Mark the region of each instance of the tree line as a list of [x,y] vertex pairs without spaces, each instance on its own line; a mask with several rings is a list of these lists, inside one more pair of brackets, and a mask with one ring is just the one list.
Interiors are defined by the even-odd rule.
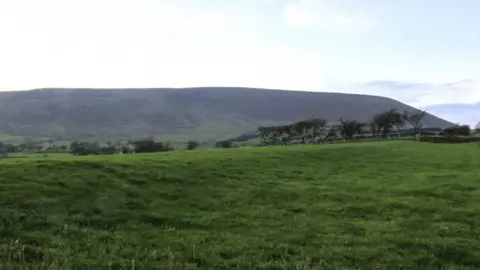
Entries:
[[69,149],[71,154],[76,155],[94,155],[117,154],[147,153],[160,152],[171,151],[176,150],[167,142],[158,142],[151,138],[142,139],[133,141],[121,142],[113,143],[109,142],[105,145],[101,145],[100,143],[96,142],[83,142],[75,141],[71,143]]
[[[298,121],[291,124],[282,125],[262,126],[257,129],[257,136],[261,141],[261,145],[271,145],[299,143],[325,143],[326,139],[337,138],[352,139],[360,135],[381,136],[385,137],[407,124],[411,126],[410,133],[414,134],[416,139],[419,139],[418,134],[425,131],[423,122],[426,112],[421,110],[413,112],[408,111],[400,112],[394,108],[385,112],[377,114],[369,121],[364,122],[355,120],[340,119],[336,125],[330,125],[326,120],[319,118],[314,118]],[[23,152],[51,153],[58,152],[68,152],[74,155],[92,155],[115,154],[144,153],[163,152],[177,150],[167,142],[158,142],[151,137],[138,140],[132,140],[120,142],[109,142],[102,144],[98,142],[88,142],[74,141],[69,145],[55,145],[53,140],[36,142],[28,137],[19,145],[0,142],[0,157],[7,157],[8,153]],[[447,137],[468,136],[472,133],[469,125],[457,125],[441,130],[440,135]],[[234,139],[216,141],[215,148],[227,148],[238,147],[234,143]],[[186,145],[185,150],[195,150],[203,144],[194,140],[189,140]],[[480,122],[475,125],[474,131],[480,133]],[[459,140],[446,138],[446,142]],[[436,137],[434,141],[441,141]]]
[[418,134],[423,126],[423,120],[427,111],[420,110],[413,112],[408,111],[400,112],[395,109],[391,109],[385,112],[381,113],[374,116],[371,121],[367,122],[340,119],[337,125],[329,125],[328,121],[324,119],[316,118],[298,121],[291,124],[272,126],[262,126],[257,129],[257,134],[263,145],[289,144],[295,141],[304,144],[308,142],[315,143],[324,142],[327,138],[340,138],[351,139],[358,135],[364,135],[368,132],[374,136],[386,136],[396,129],[404,126],[408,123],[412,128],[412,134]]
[[[130,140],[126,142],[120,142],[114,143],[108,142],[105,146],[97,142],[83,142],[75,141],[71,143],[69,149],[71,154],[76,155],[96,155],[119,154],[147,153],[164,152],[177,150],[168,142],[160,142],[156,141],[152,138],[144,138],[146,139],[134,140]],[[233,140],[221,140],[216,142],[216,147],[221,148],[229,148],[233,147]],[[194,150],[201,146],[200,142],[193,140],[189,140],[186,145],[185,150]]]

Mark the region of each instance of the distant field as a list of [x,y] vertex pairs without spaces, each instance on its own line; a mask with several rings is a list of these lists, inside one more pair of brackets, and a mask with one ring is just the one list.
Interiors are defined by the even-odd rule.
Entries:
[[0,244],[0,269],[273,269],[479,269],[480,263],[480,148],[472,144],[434,144],[403,141],[330,145],[199,150],[150,154],[77,157],[62,155],[45,158],[8,159],[0,161],[0,201],[1,205]]

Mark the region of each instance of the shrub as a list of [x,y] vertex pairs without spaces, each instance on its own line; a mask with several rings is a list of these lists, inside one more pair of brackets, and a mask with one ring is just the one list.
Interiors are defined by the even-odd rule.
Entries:
[[146,140],[142,140],[134,141],[133,144],[135,147],[137,153],[148,153],[159,152],[170,151],[174,150],[170,145],[169,143],[156,142],[150,139],[144,139]]
[[216,147],[219,148],[232,148],[233,144],[232,140],[220,140],[222,141],[217,141],[216,143]]
[[469,136],[471,132],[470,126],[468,125],[456,125],[445,129],[442,131],[443,135],[450,135],[465,136]]
[[480,142],[480,137],[467,137],[447,136],[422,136],[424,137],[420,137],[420,141],[424,142],[437,143],[467,143]]
[[188,141],[186,149],[189,150],[194,150],[199,147],[200,143],[196,141],[192,140],[191,140],[189,141]]

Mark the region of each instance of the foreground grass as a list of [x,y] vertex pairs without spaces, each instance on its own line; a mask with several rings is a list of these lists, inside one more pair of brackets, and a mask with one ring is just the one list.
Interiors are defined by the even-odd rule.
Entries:
[[478,269],[480,265],[480,149],[471,145],[443,145],[409,142],[382,142],[380,143],[262,148],[248,148],[165,153],[152,155],[77,157],[64,156],[45,159],[23,159],[0,161],[0,269],[307,269]]

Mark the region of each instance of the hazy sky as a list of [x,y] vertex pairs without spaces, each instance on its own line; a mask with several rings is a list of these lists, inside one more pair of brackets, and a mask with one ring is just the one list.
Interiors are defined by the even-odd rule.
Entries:
[[[27,89],[45,87],[174,87],[197,86],[241,86],[304,90],[340,91],[382,94],[419,106],[449,103],[469,103],[480,102],[479,76],[480,66],[480,0],[220,0],[0,0],[0,90]],[[360,84],[373,81],[393,81],[416,84],[416,90],[405,91],[400,88],[371,87]],[[461,87],[450,87],[448,83],[464,80]]]

